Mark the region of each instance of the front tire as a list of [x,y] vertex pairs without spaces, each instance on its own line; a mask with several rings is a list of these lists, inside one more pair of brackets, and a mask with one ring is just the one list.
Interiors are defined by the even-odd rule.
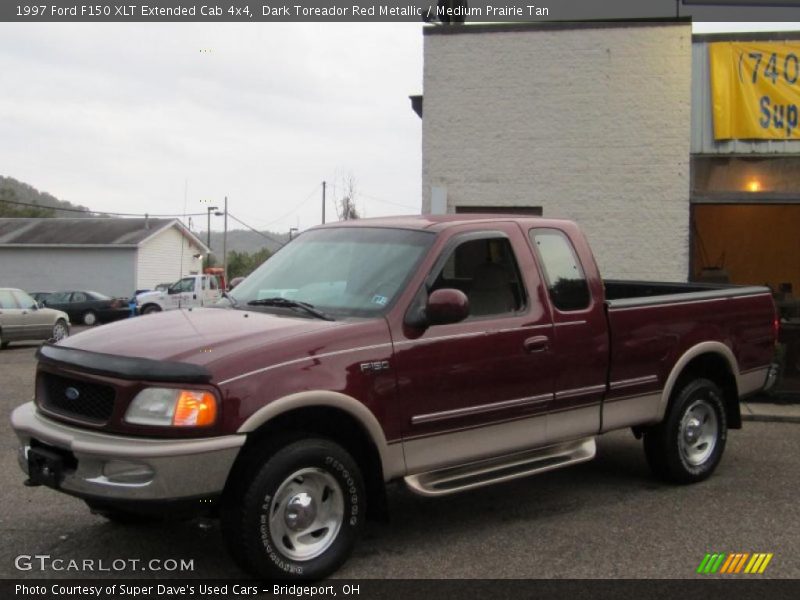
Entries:
[[242,480],[231,482],[233,487],[222,505],[222,526],[225,539],[231,553],[242,568],[258,577],[269,578],[316,580],[326,577],[338,569],[349,556],[360,532],[366,515],[366,500],[363,481],[358,465],[342,447],[328,439],[306,438],[285,445],[240,475]]
[[161,312],[162,309],[157,305],[155,305],[151,304],[146,306],[142,309],[142,313],[143,315],[147,315],[156,313]]
[[67,324],[62,318],[56,321],[53,327],[52,334],[52,340],[57,342],[69,336],[69,329]]
[[644,436],[645,455],[652,470],[657,476],[668,481],[685,484],[698,482],[707,479],[713,472],[721,460],[727,437],[727,423],[722,391],[717,384],[707,379],[701,378],[685,383],[674,399],[663,422],[647,431]]

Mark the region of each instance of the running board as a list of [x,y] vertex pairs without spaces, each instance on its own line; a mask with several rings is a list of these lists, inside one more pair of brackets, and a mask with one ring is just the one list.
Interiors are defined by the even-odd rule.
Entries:
[[439,496],[511,480],[591,460],[596,454],[595,437],[536,449],[413,475],[405,477],[405,482],[413,492],[426,496]]

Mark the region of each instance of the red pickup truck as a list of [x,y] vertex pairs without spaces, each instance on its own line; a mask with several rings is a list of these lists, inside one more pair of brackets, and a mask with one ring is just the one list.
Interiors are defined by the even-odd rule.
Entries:
[[305,232],[262,265],[214,308],[194,308],[128,320],[45,345],[39,350],[35,400],[15,409],[11,422],[21,442],[19,460],[30,485],[46,485],[84,500],[94,511],[118,521],[165,515],[167,510],[218,513],[229,549],[240,565],[261,577],[321,578],[344,563],[367,516],[384,514],[385,482],[402,479],[415,493],[438,496],[580,463],[594,457],[596,436],[625,427],[643,439],[646,458],[657,476],[681,484],[706,479],[721,461],[728,430],[741,427],[739,398],[768,386],[778,321],[768,288],[601,280],[587,241],[573,222],[533,218],[448,215],[365,220],[322,226]]

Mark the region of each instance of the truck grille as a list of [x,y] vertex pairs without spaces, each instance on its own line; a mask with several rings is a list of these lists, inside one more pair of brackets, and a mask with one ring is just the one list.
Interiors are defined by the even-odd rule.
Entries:
[[66,416],[94,422],[98,424],[102,424],[108,421],[112,414],[114,406],[115,394],[114,388],[104,385],[62,377],[48,373],[43,373],[42,379],[40,404],[47,410]]

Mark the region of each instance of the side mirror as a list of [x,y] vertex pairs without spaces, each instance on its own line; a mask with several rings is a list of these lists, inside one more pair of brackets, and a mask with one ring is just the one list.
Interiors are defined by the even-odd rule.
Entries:
[[460,290],[448,288],[435,290],[429,295],[425,310],[426,321],[431,325],[439,325],[456,323],[461,321],[468,317],[469,313],[469,302],[467,296]]

